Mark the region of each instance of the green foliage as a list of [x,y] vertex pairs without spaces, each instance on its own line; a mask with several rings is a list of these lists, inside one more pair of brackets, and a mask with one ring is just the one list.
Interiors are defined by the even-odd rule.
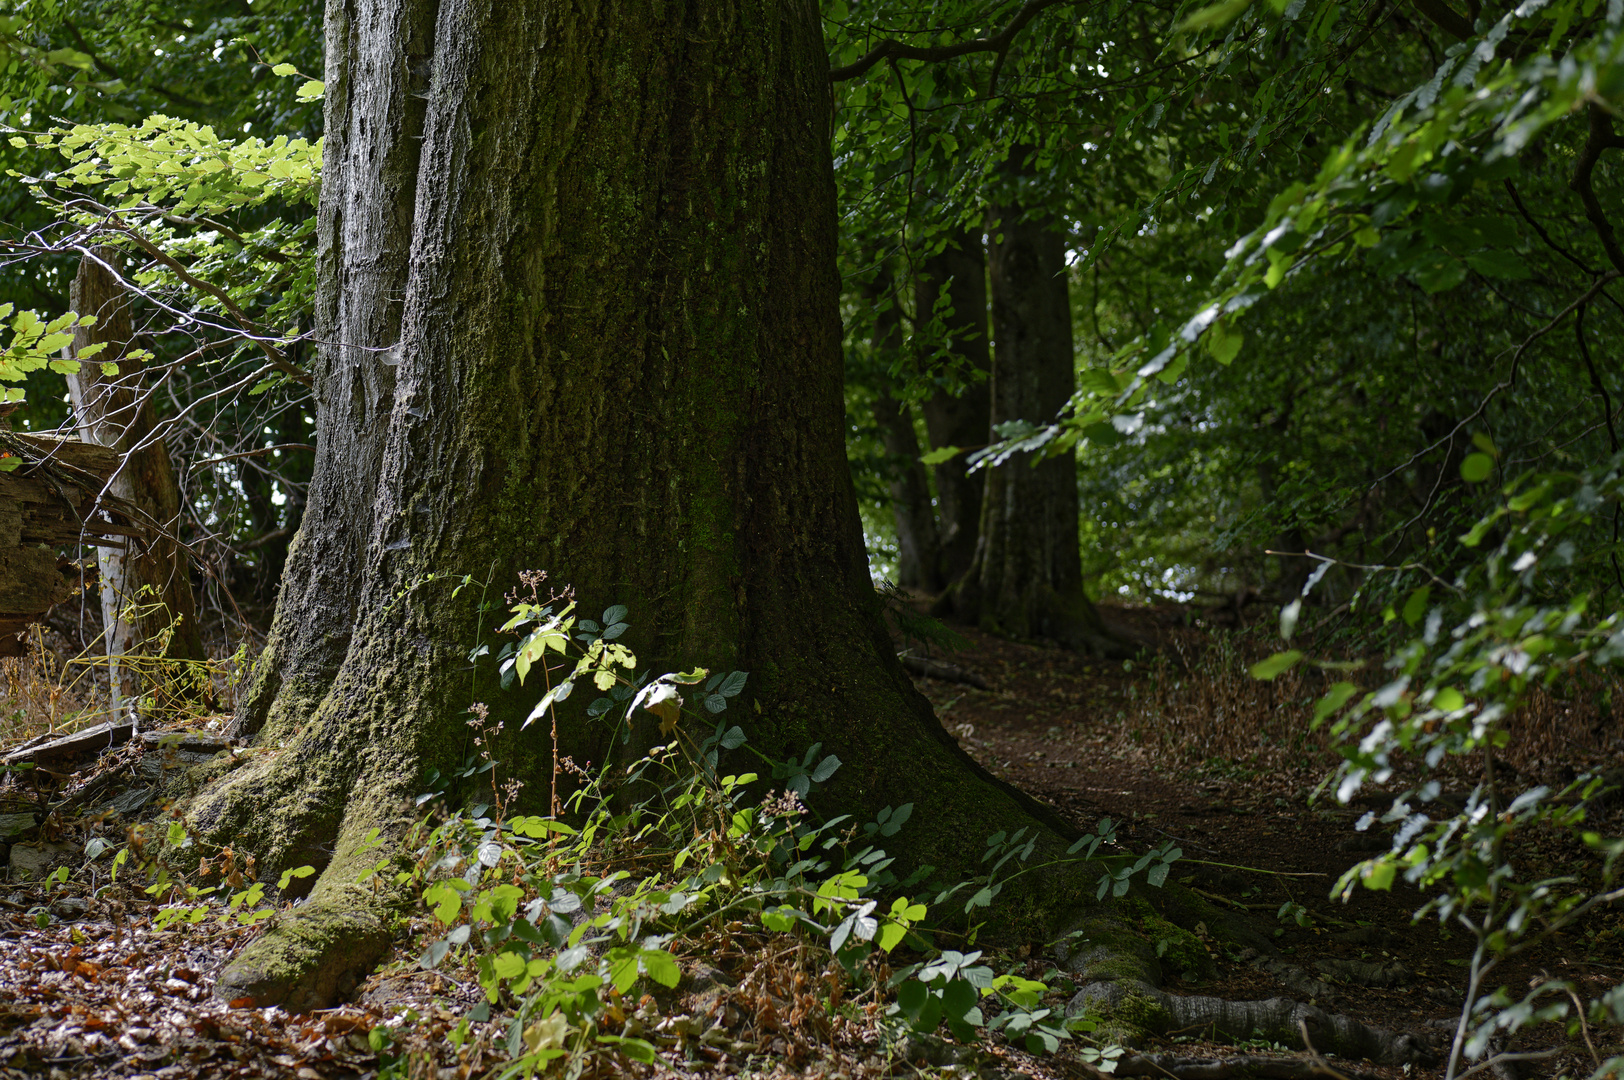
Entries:
[[[1415,915],[1462,926],[1475,938],[1466,998],[1452,1055],[1451,1074],[1462,1057],[1482,1057],[1491,1036],[1540,1021],[1570,1017],[1570,1006],[1602,1018],[1620,993],[1617,988],[1580,1003],[1581,990],[1567,980],[1545,979],[1519,995],[1487,981],[1496,968],[1619,896],[1618,865],[1624,841],[1606,839],[1586,825],[1586,807],[1606,789],[1602,777],[1582,776],[1559,792],[1542,785],[1511,795],[1493,757],[1511,739],[1506,725],[1533,690],[1589,670],[1614,677],[1624,659],[1624,614],[1594,615],[1592,594],[1572,590],[1589,579],[1584,562],[1605,562],[1617,547],[1587,550],[1574,542],[1624,502],[1624,454],[1605,465],[1578,473],[1529,473],[1505,485],[1497,506],[1460,539],[1471,550],[1499,535],[1482,560],[1471,564],[1436,601],[1430,588],[1415,589],[1405,603],[1401,623],[1410,630],[1385,663],[1388,681],[1362,695],[1348,683],[1333,688],[1316,711],[1316,726],[1329,720],[1344,760],[1336,778],[1336,797],[1347,802],[1368,781],[1390,781],[1400,757],[1438,770],[1450,758],[1483,761],[1479,780],[1460,808],[1439,801],[1440,781],[1431,778],[1399,794],[1380,821],[1398,826],[1390,852],[1363,861],[1345,873],[1333,891],[1345,896],[1356,887],[1389,890],[1400,876],[1430,896]],[[1513,856],[1516,842],[1534,833],[1564,833],[1593,858],[1544,877],[1529,874]],[[1378,819],[1372,812],[1359,823],[1366,828]]]
[[[120,876],[134,875],[146,884],[136,886],[153,909],[152,924],[155,931],[199,925],[212,918],[221,926],[251,926],[274,916],[276,909],[265,904],[266,883],[251,879],[253,859],[242,862],[231,848],[217,847],[200,859],[192,881],[178,869],[183,859],[197,856],[199,843],[176,816],[160,829],[158,823],[142,822],[126,826],[126,843],[117,847],[103,837],[92,837],[83,850],[88,863],[95,863],[112,851],[107,881],[95,890],[98,897],[118,888]],[[292,880],[311,876],[315,869],[307,864],[282,873],[277,888],[284,891]],[[69,871],[65,867],[57,871],[57,880],[65,883]],[[219,877],[220,885],[197,884],[211,876]]]
[[[74,351],[72,360],[56,355],[72,344],[76,328],[93,326],[97,319],[94,315],[78,316],[71,311],[46,322],[35,311],[23,310],[13,316],[14,304],[0,304],[0,320],[11,319],[12,338],[0,352],[0,381],[19,382],[31,372],[46,368],[59,374],[78,373],[81,362],[90,360],[105,347],[101,342]],[[0,403],[21,401],[24,393],[20,387],[7,387],[0,391]]]
[[[893,996],[886,1015],[919,1032],[930,1032],[943,1020],[963,1040],[994,1031],[1040,1054],[1094,1027],[1088,1018],[1065,1019],[1043,1002],[1051,988],[1011,972],[996,974],[980,953],[935,947],[944,930],[932,910],[966,916],[991,904],[1008,879],[1055,864],[1031,864],[1036,841],[1023,830],[988,838],[983,876],[922,892],[930,867],[899,879],[883,842],[905,832],[913,806],[886,807],[870,822],[816,818],[801,801],[840,769],[840,760],[815,746],[785,762],[772,761],[750,747],[743,729],[716,716],[747,687],[747,674],[695,671],[651,677],[611,640],[625,631],[628,612],[617,604],[596,620],[579,619],[572,601],[516,603],[503,629],[519,637],[494,659],[504,671],[559,687],[589,677],[607,694],[593,703],[590,715],[619,731],[634,709],[653,713],[670,739],[626,766],[593,774],[552,816],[514,814],[492,760],[470,761],[464,775],[492,774],[493,801],[441,812],[417,827],[415,868],[397,879],[416,890],[436,929],[417,963],[429,970],[450,963],[473,965],[486,1000],[469,1019],[506,1015],[509,1075],[528,1075],[559,1059],[606,1055],[649,1061],[664,1036],[657,1011],[633,1006],[636,986],[675,988],[699,933],[725,926],[824,954],[851,979]],[[1116,837],[1108,818],[1061,861],[1100,860],[1108,869],[1100,888],[1123,896],[1135,874],[1158,887],[1181,852],[1168,846],[1136,859],[1100,854]],[[755,755],[782,787],[764,796],[760,773],[724,771],[722,754]],[[887,956],[921,954],[874,982]],[[1094,1059],[1108,1067],[1118,1050],[1091,1047]],[[432,791],[420,803],[444,802]]]

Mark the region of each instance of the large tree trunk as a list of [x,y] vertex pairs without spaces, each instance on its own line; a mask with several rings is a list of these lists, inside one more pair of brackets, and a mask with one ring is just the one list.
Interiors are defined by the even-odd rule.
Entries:
[[893,396],[889,370],[902,346],[902,312],[892,293],[893,278],[887,269],[869,293],[869,301],[880,308],[875,317],[872,346],[880,388],[872,408],[887,459],[887,479],[898,545],[897,585],[935,594],[943,584],[939,576],[939,546],[936,516],[910,407]]
[[[957,394],[940,389],[923,403],[923,415],[931,447],[977,447],[990,441],[990,354],[987,330],[986,258],[980,227],[956,232],[942,252],[927,259],[915,289],[918,318],[929,318],[945,288],[952,312],[944,318],[948,348],[967,379]],[[934,467],[938,511],[939,579],[946,585],[960,580],[972,565],[979,535],[985,475],[969,473],[965,455],[958,455]]]
[[[70,289],[71,307],[82,315],[96,315],[95,325],[75,329],[75,353],[102,342],[107,347],[66,379],[82,440],[117,450],[123,459],[105,492],[135,508],[149,532],[144,542],[131,537],[123,547],[98,546],[100,594],[113,720],[122,721],[123,705],[138,698],[143,688],[137,670],[120,659],[137,652],[167,659],[202,660],[205,656],[190,578],[189,563],[175,537],[182,503],[165,439],[155,435],[156,419],[144,382],[142,362],[122,359],[134,335],[126,294],[116,274],[118,252],[104,248],[84,256]],[[197,688],[190,680],[169,680],[148,689],[191,694]],[[161,669],[149,668],[149,674],[162,675]]]
[[[1068,646],[1108,654],[1122,648],[1108,633],[1083,587],[1079,547],[1079,508],[1075,458],[1069,454],[1035,460],[1025,453],[988,472],[980,533],[973,565],[947,599],[954,613],[993,632],[1021,638],[1047,637]],[[1076,388],[1064,238],[1059,221],[1015,203],[997,207],[990,228],[989,258],[994,346],[991,383],[991,424],[1019,420],[1053,422]]]
[[[310,900],[246,950],[223,975],[222,993],[302,1007],[320,1003],[377,957],[390,935],[359,874],[379,857],[362,846],[369,829],[399,837],[425,766],[453,767],[470,751],[468,650],[480,633],[478,590],[453,591],[465,573],[487,581],[493,598],[531,567],[574,586],[585,610],[628,604],[639,663],[656,671],[690,663],[751,673],[741,718],[755,747],[778,758],[821,741],[845,762],[821,797],[853,814],[914,802],[905,860],[971,872],[991,831],[1033,823],[1052,853],[1064,828],[1049,811],[980,770],[948,737],[896,662],[875,602],[844,447],[829,95],[818,11],[811,0],[753,4],[440,0],[331,0],[328,11],[328,167],[321,213],[323,332],[316,473],[270,641],[238,723],[269,748],[209,788],[191,808],[197,826],[257,855],[267,872],[333,855]],[[541,810],[552,753],[542,725],[517,730],[540,688],[504,695],[486,673],[471,692],[509,724],[495,754]],[[1078,894],[1044,872],[1018,879],[1031,904],[1007,918],[1025,926]],[[576,712],[563,717],[565,753],[603,762],[606,733]],[[427,90],[419,163],[408,101]]]

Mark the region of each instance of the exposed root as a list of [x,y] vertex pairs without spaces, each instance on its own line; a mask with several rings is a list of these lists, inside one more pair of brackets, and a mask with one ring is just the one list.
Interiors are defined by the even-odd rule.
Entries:
[[[1291,1045],[1306,1039],[1313,1051],[1388,1065],[1429,1064],[1439,1059],[1436,1050],[1422,1036],[1391,1032],[1284,997],[1243,1003],[1207,996],[1176,996],[1159,990],[1163,968],[1154,948],[1123,916],[1132,908],[1089,916],[1075,935],[1084,941],[1075,953],[1060,949],[1057,957],[1082,986],[1066,1007],[1070,1016],[1089,1011],[1101,1016],[1100,1036],[1130,1046],[1156,1035],[1197,1034],[1214,1040],[1233,1042],[1257,1038]],[[1178,1072],[1173,1075],[1196,1077],[1241,1075],[1237,1072]],[[1305,1076],[1318,1075],[1311,1070],[1292,1073],[1261,1072],[1255,1075]],[[1298,969],[1294,969],[1307,983],[1324,988]],[[1140,1075],[1119,1068],[1116,1075]],[[1166,914],[1176,914],[1169,903]]]
[[390,863],[397,848],[368,817],[356,812],[367,802],[358,798],[346,822],[331,863],[321,874],[309,898],[299,906],[274,918],[265,932],[231,961],[219,977],[215,994],[228,1001],[260,1007],[279,1005],[291,1011],[308,1011],[327,1007],[346,996],[382,960],[392,942],[391,916],[400,899],[390,888],[379,888],[391,875],[370,873],[382,863]]
[[983,690],[989,689],[989,683],[978,673],[949,662],[904,652],[897,655],[905,670],[920,676],[970,685]]
[[374,899],[360,890],[339,887],[315,894],[304,906],[278,916],[263,935],[248,946],[222,972],[216,986],[216,995],[234,1005],[260,1007],[279,1005],[295,1013],[325,1008],[350,993],[384,956],[393,937],[382,916],[372,908]]
[[1086,984],[1067,1005],[1070,1014],[1093,1010],[1112,1018],[1121,1017],[1147,1034],[1199,1034],[1215,1040],[1238,1041],[1252,1038],[1294,1043],[1305,1032],[1315,1050],[1348,1058],[1362,1058],[1382,1065],[1431,1064],[1439,1060],[1436,1050],[1418,1035],[1392,1032],[1285,998],[1237,1002],[1213,997],[1171,995],[1142,980],[1113,980]]
[[1331,985],[1312,976],[1302,967],[1288,963],[1276,957],[1266,955],[1255,949],[1246,949],[1240,955],[1241,959],[1247,961],[1255,968],[1273,977],[1299,998],[1314,1002],[1335,1001],[1336,997],[1334,989]]
[[382,959],[392,939],[391,917],[400,900],[390,883],[394,861],[411,820],[410,770],[385,752],[342,760],[343,747],[324,746],[307,732],[275,753],[252,754],[246,763],[224,775],[196,775],[206,784],[189,809],[188,820],[199,835],[256,855],[262,877],[272,881],[284,870],[308,865],[320,872],[306,901],[270,921],[264,934],[245,948],[222,972],[215,991],[222,999],[262,1007],[276,1004],[297,1012],[325,1008],[343,997]]
[[1316,1060],[1244,1055],[1212,1059],[1158,1053],[1154,1054],[1128,1054],[1117,1060],[1112,1076],[1143,1076],[1172,1077],[1178,1080],[1229,1080],[1233,1078],[1262,1078],[1268,1080],[1374,1080],[1374,1074],[1331,1067]]

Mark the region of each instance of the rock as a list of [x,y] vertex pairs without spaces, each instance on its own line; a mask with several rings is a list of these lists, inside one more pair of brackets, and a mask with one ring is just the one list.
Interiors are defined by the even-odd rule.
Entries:
[[1311,1001],[1328,1001],[1334,999],[1333,988],[1328,984],[1311,976],[1302,968],[1274,957],[1260,955],[1247,958],[1253,967],[1272,976],[1299,998]]
[[62,897],[51,904],[49,909],[52,915],[63,921],[74,921],[84,918],[88,912],[90,903],[87,897]]
[[1385,988],[1405,985],[1414,980],[1414,972],[1397,960],[1387,964],[1380,964],[1333,958],[1316,960],[1315,967],[1319,971],[1339,977],[1360,985]]
[[136,774],[144,781],[160,783],[166,771],[189,768],[207,761],[231,747],[231,740],[224,736],[209,732],[179,730],[142,733],[141,739],[145,752]]
[[213,732],[186,730],[145,732],[141,736],[141,742],[148,751],[166,751],[172,749],[179,752],[209,756],[231,747],[231,740],[225,736]]
[[77,861],[81,851],[77,845],[58,843],[39,843],[35,844],[12,844],[10,852],[10,872],[12,880],[17,880],[20,874],[26,874],[29,881],[40,881],[57,866]]
[[132,816],[145,806],[153,798],[155,789],[150,787],[132,787],[106,804],[105,809],[123,816]]
[[24,813],[16,813],[0,814],[0,839],[8,840],[33,829],[38,823],[33,811]]

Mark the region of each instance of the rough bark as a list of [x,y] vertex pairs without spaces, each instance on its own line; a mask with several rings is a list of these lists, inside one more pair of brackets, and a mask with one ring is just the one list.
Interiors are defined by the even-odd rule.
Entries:
[[[927,259],[916,285],[916,305],[922,319],[933,313],[944,288],[952,311],[944,320],[948,347],[965,381],[957,393],[940,390],[924,401],[922,411],[932,449],[948,446],[977,447],[990,441],[990,351],[987,330],[986,258],[981,229],[977,227],[953,234],[942,252]],[[937,497],[940,579],[948,585],[959,580],[972,566],[979,532],[986,475],[969,473],[965,455],[959,455],[933,468]]]
[[[123,358],[134,335],[126,294],[116,274],[118,253],[105,247],[83,257],[70,290],[72,310],[97,316],[94,326],[75,329],[75,352],[103,342],[107,347],[66,379],[82,439],[116,450],[123,460],[105,488],[105,493],[135,508],[150,531],[145,541],[97,548],[104,639],[115,720],[120,717],[120,699],[138,696],[142,690],[139,672],[119,659],[139,652],[169,659],[202,660],[205,655],[186,555],[175,536],[180,523],[181,499],[166,442],[157,432],[156,415],[144,383],[144,364]],[[189,679],[171,685],[190,686]]]
[[[1048,637],[1069,647],[1116,655],[1123,647],[1107,631],[1083,587],[1079,546],[1079,508],[1075,459],[1069,454],[1037,460],[1023,453],[988,472],[979,537],[973,563],[944,604],[951,612],[992,632],[1020,638]],[[1063,231],[1053,216],[1030,212],[1016,202],[996,207],[989,230],[990,295],[994,337],[990,393],[992,426],[1010,421],[1051,422],[1068,401],[1076,385]]]
[[316,338],[323,343],[315,359],[318,451],[306,500],[325,509],[314,528],[302,528],[289,551],[272,632],[232,726],[234,735],[255,735],[275,716],[296,724],[320,704],[349,651],[357,622],[385,446],[395,403],[395,373],[401,360],[401,326],[413,240],[413,223],[436,28],[436,0],[337,0],[328,4],[325,31],[327,66],[323,183],[318,215],[318,286],[315,317]]
[[[266,871],[332,858],[309,899],[233,962],[220,983],[224,994],[303,1007],[322,1003],[374,960],[388,938],[376,901],[355,879],[379,857],[362,846],[369,829],[399,836],[425,765],[452,766],[470,752],[468,647],[480,636],[477,590],[452,591],[465,573],[487,581],[492,599],[530,567],[574,586],[585,610],[628,604],[640,666],[661,670],[694,664],[751,672],[740,716],[755,747],[779,758],[821,741],[845,762],[821,797],[846,813],[914,802],[905,860],[971,872],[990,832],[1039,822],[1043,848],[1053,854],[1066,828],[1050,811],[982,771],[948,737],[898,664],[878,615],[845,454],[827,65],[816,6],[808,0],[764,4],[610,3],[563,6],[547,0],[332,0],[328,16],[328,168],[322,207],[323,356],[314,483],[257,683],[237,721],[267,749],[207,789],[191,807],[195,825],[257,855]],[[479,672],[473,693],[510,724],[495,753],[541,806],[552,754],[541,726],[516,730],[540,688],[504,695]],[[1035,872],[1007,891],[1006,925],[1030,929],[1080,894],[1074,882]],[[602,762],[607,732],[574,712],[561,717],[565,753]],[[415,198],[404,221],[415,123],[403,103],[427,90]],[[431,70],[425,89],[407,75]]]
[[80,589],[78,565],[57,555],[56,547],[84,543],[124,546],[132,536],[144,536],[146,531],[132,523],[127,508],[97,496],[120,465],[119,456],[109,449],[59,437],[13,433],[0,416],[0,453],[26,463],[11,471],[0,472],[0,657],[25,654],[24,633],[54,605],[67,599]]
[[872,343],[873,355],[879,367],[880,388],[873,405],[873,416],[881,434],[889,472],[887,479],[898,545],[897,585],[935,594],[944,584],[939,575],[939,544],[936,514],[910,407],[894,398],[888,369],[902,346],[902,312],[890,293],[893,279],[886,271],[870,291],[869,301],[882,309],[876,313]]

